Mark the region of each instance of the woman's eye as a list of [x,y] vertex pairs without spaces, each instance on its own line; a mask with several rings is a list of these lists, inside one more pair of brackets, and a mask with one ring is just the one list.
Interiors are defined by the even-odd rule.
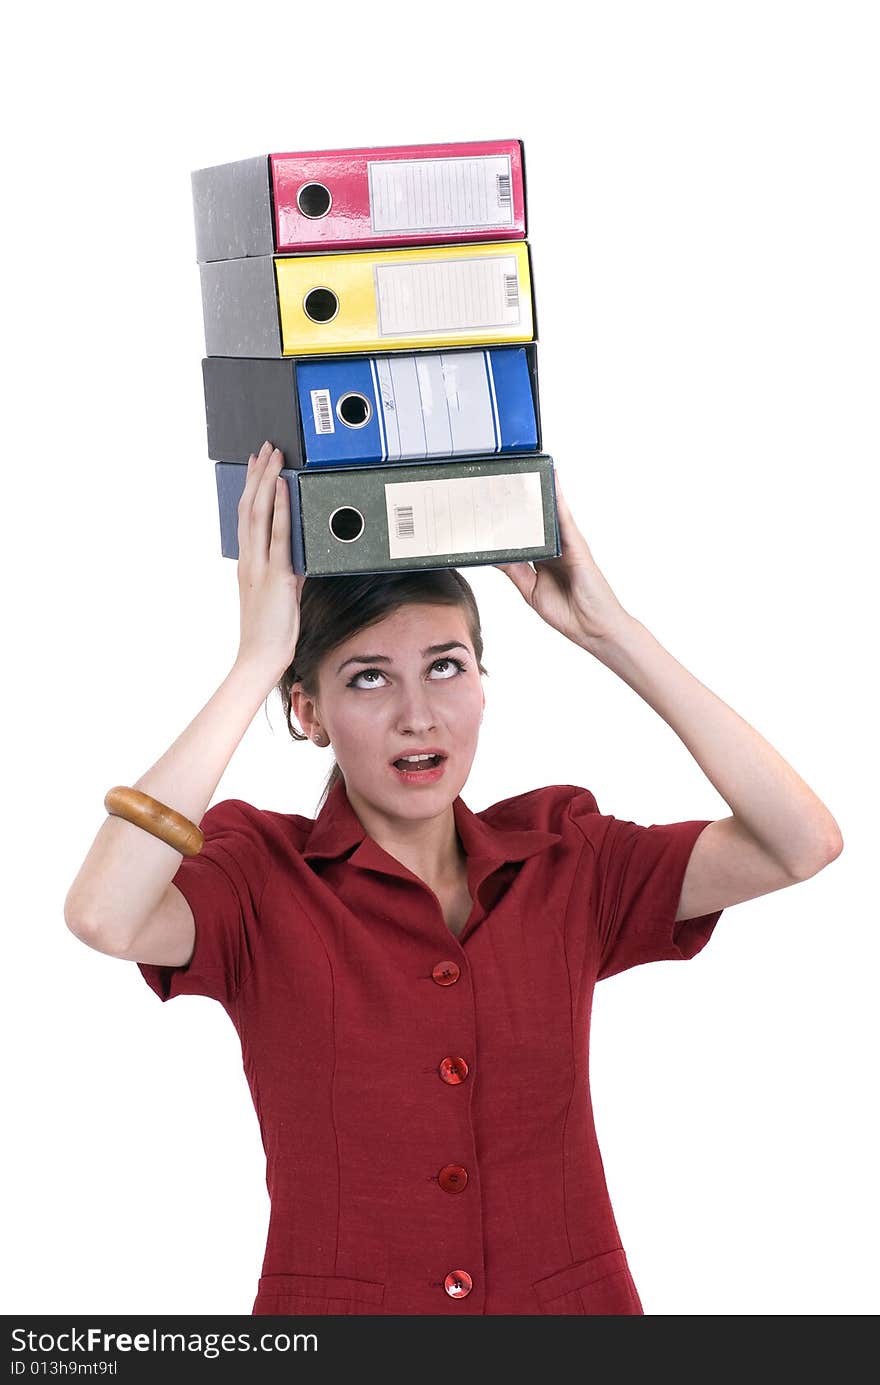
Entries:
[[459,673],[463,671],[465,667],[460,660],[449,657],[445,657],[436,661],[432,666],[436,668],[439,665],[455,666],[456,669]]
[[[441,666],[453,667],[456,672],[444,674],[442,678],[431,681],[445,681],[465,671],[466,665],[459,659],[452,657],[445,657],[434,661],[430,668]],[[358,680],[373,675],[380,675],[384,677],[382,670],[375,668],[368,668],[357,673],[348,684],[349,687],[359,687]],[[371,682],[366,686],[373,687],[380,686],[375,682]]]

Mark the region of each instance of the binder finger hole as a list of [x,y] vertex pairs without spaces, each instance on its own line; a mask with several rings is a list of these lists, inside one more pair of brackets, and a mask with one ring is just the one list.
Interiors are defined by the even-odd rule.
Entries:
[[314,219],[326,216],[330,209],[332,202],[332,198],[328,188],[324,185],[319,183],[306,183],[297,192],[297,205],[300,211],[304,216]]
[[335,293],[328,288],[322,286],[311,289],[303,301],[303,306],[306,316],[316,323],[325,323],[331,321],[339,311],[339,302]]
[[372,405],[366,396],[360,393],[352,391],[341,396],[336,405],[336,413],[342,423],[351,428],[361,428],[368,423],[372,415]]
[[339,542],[354,542],[361,536],[365,527],[364,517],[360,511],[350,506],[343,506],[332,512],[328,521],[331,532]]

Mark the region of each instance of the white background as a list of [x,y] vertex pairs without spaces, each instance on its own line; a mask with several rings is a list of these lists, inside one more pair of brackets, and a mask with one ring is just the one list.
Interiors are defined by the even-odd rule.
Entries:
[[[134,10],[88,5],[42,8],[13,35],[4,94],[4,379],[7,386],[4,525],[5,713],[4,1312],[250,1313],[269,1219],[262,1148],[233,1026],[215,1001],[184,997],[163,1007],[132,965],[88,949],[64,927],[63,898],[104,818],[105,789],[137,779],[182,731],[224,678],[238,647],[236,564],[221,558],[212,462],[207,459],[201,380],[202,324],[190,196],[191,169],[272,151],[513,137],[525,140],[544,436],[578,523],[618,597],[684,665],[763,734],[829,806],[846,839],[842,857],[810,881],[727,910],[707,948],[690,963],[653,963],[606,980],[596,991],[591,1063],[595,1114],[614,1209],[646,1314],[864,1314],[877,1312],[876,564],[878,289],[877,7],[858,3],[671,3],[407,8],[406,23],[357,7],[215,3]],[[502,572],[465,568],[481,607],[489,672],[481,746],[463,797],[473,809],[555,781],[591,787],[602,811],[646,824],[727,815],[730,809],[675,734],[625,683],[534,615]],[[215,795],[313,816],[330,754],[288,739],[274,695],[248,730]]]

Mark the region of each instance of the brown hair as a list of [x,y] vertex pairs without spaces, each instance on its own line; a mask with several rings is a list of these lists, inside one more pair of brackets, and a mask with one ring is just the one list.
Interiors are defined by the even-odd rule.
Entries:
[[[464,610],[480,674],[489,673],[482,664],[483,646],[479,613],[473,591],[464,577],[454,567],[367,575],[307,577],[303,584],[300,600],[300,630],[293,661],[278,684],[287,727],[293,739],[302,741],[309,738],[293,726],[291,718],[291,688],[299,682],[308,697],[317,699],[319,665],[326,654],[357,632],[378,622],[405,604],[458,605]],[[318,804],[318,812],[342,773],[335,760]]]

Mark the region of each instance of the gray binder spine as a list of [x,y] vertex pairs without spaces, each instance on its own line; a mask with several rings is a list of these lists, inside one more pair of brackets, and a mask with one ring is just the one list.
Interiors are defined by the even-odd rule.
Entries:
[[268,155],[196,170],[191,175],[196,241],[196,257],[199,262],[218,261],[242,257],[272,254],[274,249],[272,202],[270,184],[270,165]]

